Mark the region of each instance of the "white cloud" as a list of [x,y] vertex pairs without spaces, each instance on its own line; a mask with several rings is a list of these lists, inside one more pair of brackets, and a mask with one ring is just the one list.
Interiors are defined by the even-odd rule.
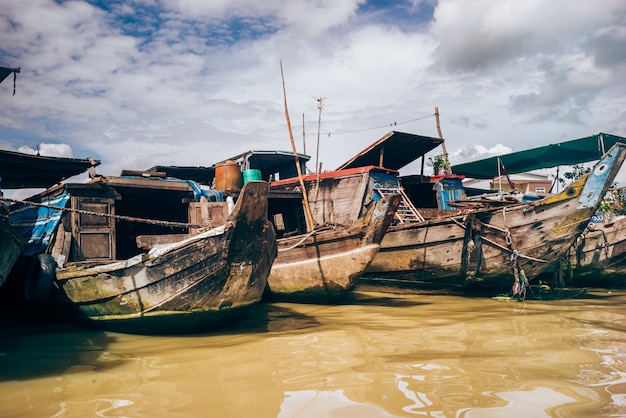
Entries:
[[454,152],[450,153],[450,157],[451,161],[458,164],[470,161],[478,160],[504,154],[511,153],[513,150],[509,147],[502,144],[497,144],[488,148],[483,145],[475,145],[467,147],[458,148]]
[[[392,129],[437,137],[434,118],[421,119],[439,107],[443,132],[450,155],[471,158],[500,145],[516,150],[603,132],[626,136],[626,82],[623,78],[625,58],[619,47],[624,41],[624,25],[618,20],[626,10],[620,1],[608,0],[600,7],[592,2],[485,0],[442,0],[436,3],[413,1],[363,13],[364,1],[193,1],[163,2],[147,0],[112,5],[109,12],[82,1],[58,3],[52,0],[34,0],[27,2],[8,2],[0,11],[3,65],[21,68],[14,97],[10,81],[0,84],[0,100],[7,111],[0,113],[0,141],[12,147],[42,143],[66,143],[78,158],[89,156],[102,160],[101,173],[118,174],[121,168],[144,169],[156,164],[209,165],[252,148],[291,150],[284,112],[279,62],[283,62],[291,122],[296,143],[301,150],[303,113],[305,117],[307,152],[314,154],[317,131],[316,97],[324,97],[319,159],[331,170]],[[435,21],[427,21],[418,9],[433,5]],[[409,122],[393,127],[392,122]]]
[[37,149],[34,149],[28,146],[23,146],[19,147],[17,151],[28,154],[38,154],[42,156],[56,157],[73,158],[72,148],[67,144],[54,144],[42,143],[38,145]]

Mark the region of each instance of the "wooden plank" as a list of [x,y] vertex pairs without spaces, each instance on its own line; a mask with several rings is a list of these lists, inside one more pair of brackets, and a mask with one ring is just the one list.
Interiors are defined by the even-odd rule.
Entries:
[[156,245],[168,244],[178,242],[190,237],[190,234],[166,234],[164,235],[140,235],[136,237],[136,243],[138,248],[142,248],[148,250],[152,249]]
[[[209,229],[224,225],[225,222],[228,216],[226,202],[209,202],[203,198],[201,202],[191,202],[189,205],[189,223],[196,225],[203,225],[204,228]],[[196,234],[200,232],[200,228],[190,228],[190,234]]]

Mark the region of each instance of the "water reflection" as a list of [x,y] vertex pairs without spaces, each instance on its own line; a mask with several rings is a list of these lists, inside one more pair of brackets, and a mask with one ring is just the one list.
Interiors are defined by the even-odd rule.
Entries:
[[385,411],[379,407],[372,405],[355,402],[346,397],[342,390],[328,390],[324,391],[308,390],[290,391],[285,392],[285,399],[282,403],[278,418],[313,418],[326,417],[337,415],[337,411],[341,411],[339,416],[348,417],[368,417],[372,418],[383,417],[392,417]]
[[91,416],[166,417],[399,417],[418,416],[439,417],[548,416],[618,416],[626,414],[626,342],[624,304],[626,294],[603,291],[577,299],[543,302],[502,302],[488,298],[429,295],[393,295],[359,291],[339,305],[264,304],[233,328],[203,335],[146,337],[75,329],[61,331],[45,328],[0,329],[0,399],[3,417],[34,416],[77,417]]
[[44,376],[56,375],[75,365],[90,363],[95,363],[102,353],[114,339],[100,331],[88,330],[66,324],[54,322],[30,322],[11,320],[3,316],[0,320],[0,381],[22,380]]
[[466,418],[498,418],[502,417],[513,418],[526,418],[530,417],[537,418],[557,416],[550,413],[556,406],[568,404],[576,401],[576,399],[562,394],[553,389],[540,387],[530,391],[523,391],[501,392],[493,394],[505,401],[506,405],[499,407],[491,407],[487,408],[463,410],[456,416]]

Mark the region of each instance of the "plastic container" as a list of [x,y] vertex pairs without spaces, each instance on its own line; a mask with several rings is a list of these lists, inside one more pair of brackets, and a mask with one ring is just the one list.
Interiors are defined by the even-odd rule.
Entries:
[[241,189],[242,185],[242,173],[239,164],[235,161],[230,161],[230,160],[216,165],[215,172],[215,189],[225,191],[232,190],[236,191]]
[[248,182],[249,181],[261,180],[261,174],[260,170],[256,169],[249,169],[243,171],[243,182],[244,184]]

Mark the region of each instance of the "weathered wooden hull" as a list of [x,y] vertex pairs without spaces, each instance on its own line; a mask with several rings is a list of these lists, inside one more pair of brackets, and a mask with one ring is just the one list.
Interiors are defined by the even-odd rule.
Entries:
[[465,286],[479,282],[505,288],[513,283],[514,266],[519,266],[529,279],[537,276],[562,257],[582,232],[595,212],[623,162],[626,155],[626,148],[619,144],[609,152],[588,177],[571,186],[559,195],[533,203],[479,210],[464,215],[390,227],[382,241],[380,250],[366,272],[368,283],[404,286]]
[[225,225],[161,248],[157,248],[124,261],[94,266],[87,266],[75,263],[57,271],[56,284],[63,294],[95,324],[105,329],[136,333],[181,333],[196,332],[227,324],[227,320],[239,317],[251,306],[261,300],[272,263],[276,255],[276,241],[273,227],[267,220],[267,201],[268,185],[264,182],[250,182],[244,188],[231,215]]
[[308,234],[278,239],[278,255],[272,267],[268,281],[268,289],[272,296],[280,299],[297,300],[322,300],[335,298],[352,289],[374,257],[378,250],[382,239],[393,218],[399,202],[400,196],[393,196],[378,201],[366,214],[348,227],[335,227],[331,229],[321,229]]
[[21,252],[25,243],[19,234],[6,222],[0,219],[0,287],[4,284],[8,275]]
[[625,283],[626,279],[626,218],[621,218],[608,223],[594,223],[589,225],[573,246],[570,261],[573,272],[573,284],[589,286],[605,286]]

